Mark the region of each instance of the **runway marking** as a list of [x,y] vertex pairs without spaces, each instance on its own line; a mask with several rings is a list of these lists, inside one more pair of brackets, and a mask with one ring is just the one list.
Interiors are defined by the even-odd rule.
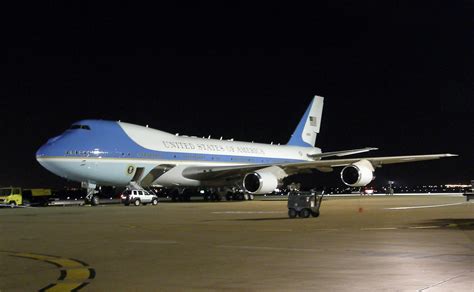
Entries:
[[441,226],[413,226],[411,227],[407,227],[410,229],[430,229],[437,228],[441,228]]
[[471,273],[471,271],[468,271],[464,272],[455,276],[451,277],[447,279],[434,284],[421,289],[417,290],[419,292],[427,290],[443,284],[452,280],[458,278],[467,274]]
[[133,243],[137,243],[154,244],[175,244],[179,243],[177,241],[167,240],[132,240],[127,242]]
[[315,249],[295,248],[288,248],[268,247],[248,246],[241,246],[223,245],[218,245],[215,247],[222,248],[233,248],[237,249],[254,250],[258,250],[277,251],[293,251],[312,252],[319,252],[320,250]]
[[285,213],[287,212],[275,211],[216,211],[214,212],[210,212],[213,214],[280,214]]
[[366,231],[375,230],[396,230],[400,228],[392,227],[381,227],[379,228],[361,228],[360,230]]
[[403,210],[412,209],[429,208],[434,208],[439,207],[452,206],[466,204],[466,202],[462,202],[460,203],[454,203],[448,204],[434,205],[416,206],[397,207],[387,208],[384,209],[388,210]]
[[265,229],[261,230],[257,230],[255,231],[262,232],[292,232],[292,229]]
[[41,291],[76,291],[87,285],[95,276],[95,270],[86,263],[82,261],[70,258],[65,258],[56,256],[39,254],[16,252],[5,252],[11,256],[36,260],[52,264],[59,268],[60,274],[56,282],[38,290]]

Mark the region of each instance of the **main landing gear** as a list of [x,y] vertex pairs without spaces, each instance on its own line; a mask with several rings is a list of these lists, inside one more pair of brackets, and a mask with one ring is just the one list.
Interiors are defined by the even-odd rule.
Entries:
[[82,187],[87,189],[87,194],[85,198],[85,204],[89,204],[93,206],[96,206],[100,204],[99,196],[98,195],[97,196],[98,192],[96,189],[97,185],[93,183],[86,182],[82,182]]

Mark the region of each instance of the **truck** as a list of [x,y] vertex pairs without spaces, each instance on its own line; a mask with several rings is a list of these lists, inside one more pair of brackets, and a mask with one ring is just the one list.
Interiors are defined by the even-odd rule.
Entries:
[[39,188],[33,189],[23,189],[20,187],[5,187],[0,189],[0,205],[8,205],[12,207],[23,205],[37,205],[44,206],[48,204],[49,200],[52,195],[52,190],[50,189]]

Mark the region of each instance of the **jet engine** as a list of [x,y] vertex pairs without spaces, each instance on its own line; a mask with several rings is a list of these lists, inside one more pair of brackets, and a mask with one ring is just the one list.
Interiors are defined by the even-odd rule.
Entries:
[[270,172],[261,171],[257,171],[252,173],[248,173],[243,180],[243,185],[244,189],[250,193],[255,194],[265,194],[270,193],[275,190],[278,186],[278,179],[274,174]]
[[347,166],[342,169],[341,174],[341,178],[344,184],[352,187],[356,187],[365,186],[371,182],[375,178],[373,174],[374,169],[371,163],[367,160],[361,160],[357,162]]

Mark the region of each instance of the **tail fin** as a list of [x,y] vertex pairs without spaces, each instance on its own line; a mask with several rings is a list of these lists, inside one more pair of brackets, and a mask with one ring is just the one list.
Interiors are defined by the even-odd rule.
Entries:
[[314,147],[316,139],[317,134],[319,133],[322,116],[323,106],[324,102],[324,98],[320,96],[315,96],[298,125],[287,144],[295,146]]

